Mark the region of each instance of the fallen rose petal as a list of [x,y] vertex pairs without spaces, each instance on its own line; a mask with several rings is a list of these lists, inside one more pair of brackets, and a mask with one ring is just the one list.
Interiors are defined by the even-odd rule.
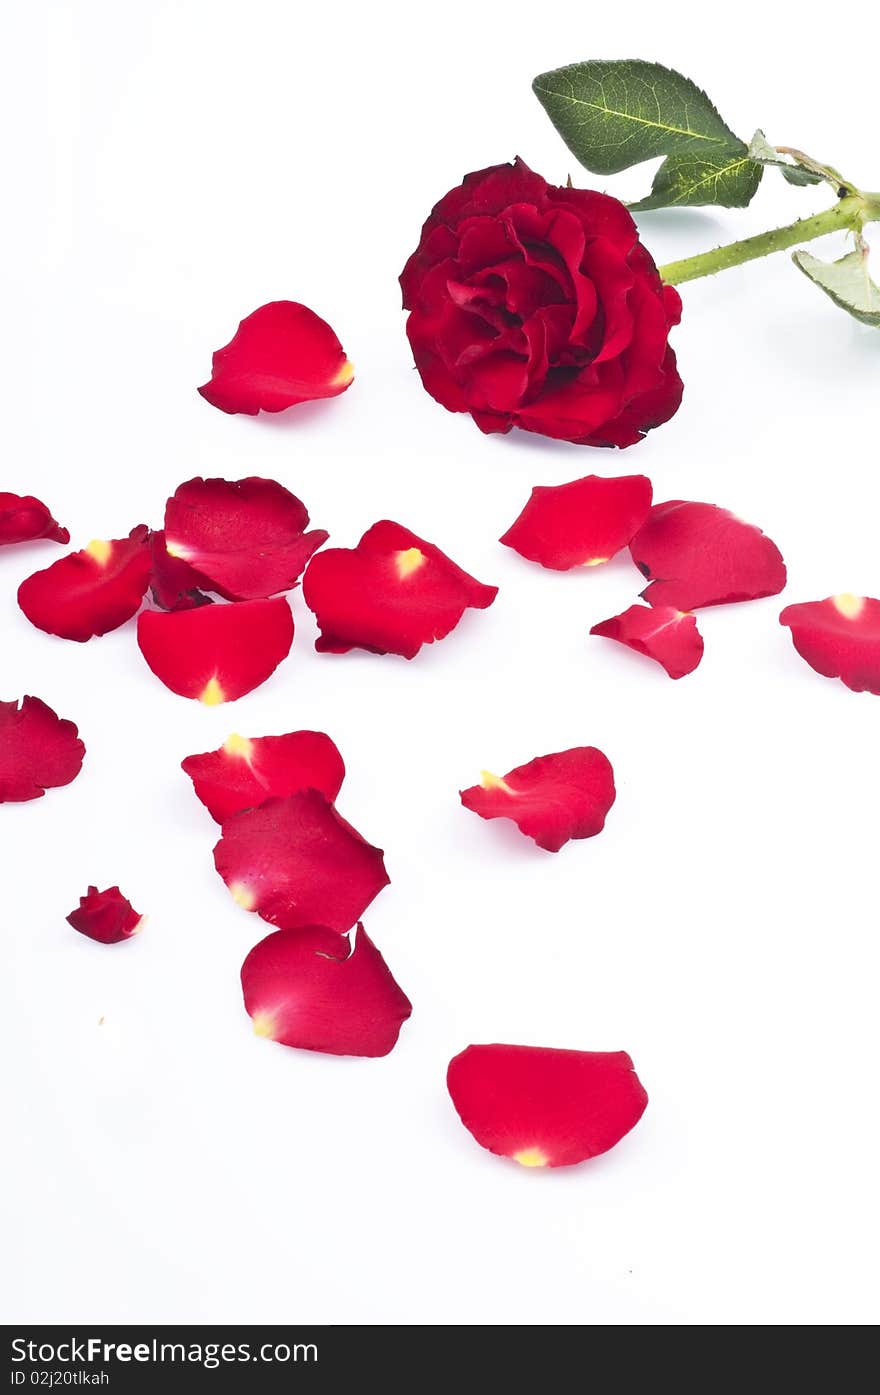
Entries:
[[166,547],[164,530],[153,530],[150,539],[152,569],[150,583],[151,592],[156,605],[165,610],[176,610],[189,609],[212,602],[201,588],[208,584],[187,562],[170,554]]
[[345,773],[342,757],[331,739],[322,732],[300,731],[283,735],[248,738],[233,734],[217,751],[186,757],[181,767],[192,779],[196,795],[219,824],[239,811],[255,807],[271,797],[284,797],[309,788],[317,790],[332,804],[339,792]]
[[126,539],[95,540],[86,548],[63,557],[46,569],[35,573],[23,581],[18,591],[18,604],[33,625],[47,633],[79,643],[110,632],[132,618],[139,608],[149,584],[152,568],[148,527],[139,524]]
[[262,306],[242,320],[232,341],[213,355],[211,381],[197,390],[209,403],[228,413],[256,414],[261,410],[277,412],[304,401],[335,396],[349,388],[355,374],[332,327],[307,307],[292,301],[277,301]]
[[250,951],[242,966],[241,978],[245,1007],[253,1022],[254,1033],[291,1047],[340,1055],[375,1057],[387,1055],[395,1045],[403,1023],[411,1016],[411,1003],[394,980],[380,952],[358,924],[353,949],[346,937],[324,927],[281,930],[270,934]]
[[590,634],[615,640],[658,662],[672,679],[678,679],[692,672],[699,664],[704,652],[704,645],[693,614],[664,606],[653,607],[635,604],[619,615],[592,626]]
[[651,583],[641,595],[653,606],[669,606],[685,611],[712,605],[755,599],[779,593],[786,584],[786,567],[777,546],[757,528],[724,509],[705,503],[674,500],[655,505],[629,547],[636,564]]
[[137,638],[142,653],[152,671],[172,692],[213,705],[238,699],[266,681],[289,652],[295,635],[290,604],[283,598],[226,605],[219,604],[178,611],[143,611],[138,619]]
[[522,832],[547,851],[556,852],[569,840],[587,838],[602,832],[607,814],[616,798],[612,766],[602,752],[592,747],[579,747],[539,757],[499,777],[484,771],[481,784],[460,792],[462,805],[485,819],[510,818]]
[[397,523],[385,520],[372,525],[354,549],[331,548],[317,554],[310,563],[303,582],[303,596],[315,614],[321,633],[315,648],[323,652],[344,653],[354,647],[413,658],[424,644],[446,637],[457,625],[468,607],[484,609],[494,601],[498,588],[481,584],[452,562],[444,553]]
[[221,839],[214,848],[215,867],[238,904],[280,928],[291,929],[319,925],[344,934],[360,919],[368,905],[389,881],[381,850],[370,845],[342,818],[328,800],[315,790],[305,790],[284,798],[270,798],[257,807],[233,815],[223,823]]
[[529,1168],[556,1167],[576,1164],[608,1151],[636,1125],[649,1101],[627,1052],[588,1052],[516,1045],[471,1045],[450,1061],[447,1076],[448,1090],[461,1121],[482,1147]]
[[0,546],[42,539],[48,539],[63,544],[69,543],[70,532],[57,523],[44,503],[33,496],[22,496],[12,493],[0,491]]
[[25,696],[20,702],[0,702],[0,802],[25,802],[42,797],[46,789],[69,784],[80,771],[85,753],[84,743],[79,739],[76,725],[71,721],[59,718],[51,708],[35,696]]
[[567,570],[579,566],[593,567],[606,562],[630,542],[647,518],[651,506],[652,488],[650,480],[641,475],[607,478],[591,475],[557,487],[536,486],[521,513],[500,540],[525,558],[550,569]]
[[117,943],[132,938],[142,927],[144,918],[136,912],[117,885],[101,892],[94,886],[89,886],[87,895],[81,898],[79,907],[66,917],[69,924],[80,933],[103,944]]
[[880,695],[880,600],[843,593],[820,601],[788,605],[779,616],[780,624],[790,628],[795,649],[817,673],[827,677],[838,678],[853,691]]
[[167,553],[191,567],[205,585],[230,601],[265,598],[293,588],[310,557],[329,535],[321,529],[305,533],[310,518],[303,503],[274,480],[253,477],[237,481],[195,478],[180,486],[166,504],[164,539]]

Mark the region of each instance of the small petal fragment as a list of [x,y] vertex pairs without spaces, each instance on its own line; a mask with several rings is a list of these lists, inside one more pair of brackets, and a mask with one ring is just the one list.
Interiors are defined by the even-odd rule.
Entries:
[[653,606],[668,606],[685,611],[707,606],[755,599],[779,593],[786,584],[786,567],[777,546],[757,528],[724,509],[705,503],[674,500],[655,505],[629,547],[635,564],[651,582],[641,596]]
[[237,902],[279,928],[290,929],[319,925],[343,934],[352,928],[375,897],[389,882],[381,850],[367,843],[319,792],[309,789],[284,798],[269,798],[258,807],[234,814],[223,823],[221,839],[214,848],[215,867]]
[[143,918],[122,894],[117,885],[101,892],[94,886],[89,886],[87,895],[81,898],[79,907],[66,918],[69,924],[80,933],[103,944],[118,943],[131,938],[142,928]]
[[290,651],[294,635],[293,617],[288,603],[284,597],[229,605],[219,604],[171,612],[145,611],[139,616],[137,635],[142,654],[155,675],[174,693],[212,705],[238,699],[267,680]]
[[47,633],[80,643],[114,630],[133,617],[139,608],[149,584],[152,568],[148,527],[139,524],[126,539],[92,541],[86,549],[72,553],[26,579],[18,589],[18,603],[32,624]]
[[25,802],[42,797],[46,789],[69,784],[79,774],[85,753],[85,746],[79,738],[76,725],[71,721],[59,718],[51,708],[35,696],[25,696],[20,702],[0,702],[0,802]]
[[48,539],[63,544],[69,543],[70,538],[69,531],[58,524],[45,504],[34,496],[22,496],[12,493],[0,491],[0,546],[42,539]]
[[460,792],[462,805],[485,819],[508,818],[516,823],[520,831],[548,851],[557,852],[568,840],[592,837],[602,831],[607,814],[616,798],[612,766],[603,753],[594,747],[580,747],[539,757],[499,777],[483,771],[481,784]]
[[613,639],[658,662],[672,679],[678,679],[694,671],[703,656],[704,644],[693,614],[665,606],[652,607],[635,604],[622,613],[591,627],[590,634]]
[[232,601],[265,598],[294,587],[311,555],[328,539],[324,530],[305,532],[310,517],[303,503],[276,481],[252,476],[239,481],[195,478],[180,486],[166,504],[164,537],[167,554],[190,567],[201,578],[198,583]]
[[592,475],[557,487],[536,486],[519,516],[500,540],[525,558],[553,570],[568,570],[578,566],[592,567],[606,562],[629,543],[644,523],[651,507],[652,487],[650,480],[642,475],[607,478]]
[[255,807],[271,797],[285,797],[305,789],[316,789],[331,803],[336,799],[344,779],[345,769],[341,755],[330,737],[321,732],[299,731],[283,735],[247,738],[232,734],[218,751],[186,757],[181,766],[192,780],[196,794],[215,820],[221,824],[233,814]]
[[450,560],[441,550],[398,524],[387,520],[372,525],[354,549],[331,548],[316,555],[308,566],[303,585],[304,600],[315,613],[321,632],[315,648],[322,652],[344,653],[357,646],[379,654],[394,653],[411,660],[423,645],[446,637],[457,625],[468,607],[484,609],[494,601],[498,588],[479,583]]
[[789,627],[796,650],[815,671],[826,677],[838,678],[853,691],[880,695],[880,600],[843,593],[824,600],[790,605],[779,616],[781,625]]
[[231,342],[213,354],[211,380],[198,391],[210,403],[226,413],[256,414],[261,410],[275,413],[301,402],[338,395],[349,387],[355,374],[332,327],[307,307],[288,300],[265,304],[243,320]]
[[448,1091],[463,1124],[483,1148],[529,1168],[556,1167],[576,1164],[608,1151],[635,1126],[646,1108],[648,1097],[626,1052],[588,1052],[516,1045],[471,1045],[450,1061],[447,1076]]
[[380,953],[362,927],[358,925],[353,949],[345,936],[321,927],[281,930],[269,935],[250,951],[242,966],[241,977],[245,1008],[253,1020],[254,1033],[291,1047],[340,1055],[379,1057],[389,1054],[413,1008],[395,981]]

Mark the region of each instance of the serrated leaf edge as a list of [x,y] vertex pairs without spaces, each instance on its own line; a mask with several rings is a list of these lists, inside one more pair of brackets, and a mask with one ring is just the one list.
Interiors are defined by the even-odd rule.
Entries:
[[[799,249],[792,253],[792,260],[796,267],[836,305],[861,323],[873,328],[880,328],[880,290],[871,280],[867,268],[867,254],[857,249],[838,260],[843,261],[854,255],[861,255],[864,261],[869,302],[865,309],[844,299],[823,283],[813,274],[808,263],[823,267],[834,267],[836,262],[826,262],[803,249]],[[870,302],[876,296],[877,302],[876,310]]]

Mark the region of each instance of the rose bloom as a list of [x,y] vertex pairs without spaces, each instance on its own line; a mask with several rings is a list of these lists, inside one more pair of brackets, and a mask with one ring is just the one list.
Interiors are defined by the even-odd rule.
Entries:
[[470,174],[436,205],[400,278],[415,362],[427,392],[451,412],[469,412],[483,432],[508,432],[512,426],[580,444],[624,447],[637,442],[650,429],[670,419],[680,404],[682,387],[667,332],[680,319],[681,301],[674,288],[664,285],[627,209],[617,200],[594,191],[550,186],[520,160]]

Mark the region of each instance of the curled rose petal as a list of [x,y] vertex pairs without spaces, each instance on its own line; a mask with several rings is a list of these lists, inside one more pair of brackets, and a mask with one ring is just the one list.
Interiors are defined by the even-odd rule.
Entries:
[[303,503],[276,481],[252,477],[237,481],[195,478],[180,486],[166,504],[164,537],[167,554],[191,567],[205,586],[231,601],[265,598],[293,588],[312,554],[329,536],[323,529],[305,533],[310,518]]
[[59,718],[51,708],[35,696],[25,696],[20,702],[0,702],[0,802],[24,802],[42,797],[46,789],[68,784],[79,774],[85,753],[85,746],[79,738],[76,725],[71,721]]
[[262,306],[244,319],[230,343],[213,354],[211,380],[198,390],[207,401],[225,412],[255,415],[258,411],[278,412],[303,401],[336,396],[349,388],[355,372],[332,328],[308,307],[292,301],[277,301]]
[[83,642],[114,630],[133,617],[139,608],[150,581],[151,567],[149,531],[145,525],[138,525],[126,539],[92,541],[87,548],[70,554],[26,579],[18,589],[18,602],[25,615],[38,629],[65,639]]
[[218,823],[243,810],[255,807],[271,797],[284,797],[309,788],[317,790],[331,803],[336,799],[344,779],[345,769],[340,753],[328,735],[314,731],[299,731],[283,735],[248,738],[232,734],[220,749],[209,753],[189,756],[182,763],[182,768],[192,779],[196,795]]
[[34,496],[22,496],[0,490],[0,546],[42,539],[48,539],[63,544],[69,543],[70,538],[69,531],[58,524],[45,504]]
[[461,1121],[483,1148],[530,1168],[555,1167],[576,1164],[608,1151],[635,1126],[646,1108],[648,1097],[626,1052],[588,1052],[516,1045],[471,1045],[450,1061],[447,1076],[448,1090]]
[[245,1007],[253,1022],[254,1033],[291,1047],[340,1055],[379,1057],[389,1054],[413,1008],[393,978],[380,952],[358,924],[353,949],[346,937],[323,927],[274,931],[250,951],[242,966],[241,977]]
[[630,542],[647,518],[653,497],[650,479],[641,475],[608,478],[590,475],[581,479],[557,486],[536,486],[521,513],[500,540],[526,558],[550,569],[567,570],[579,566],[592,567],[606,562]]
[[69,924],[80,933],[103,944],[119,943],[132,937],[142,928],[144,919],[121,893],[118,885],[101,892],[94,886],[89,886],[87,896],[81,897],[79,907],[66,918]]
[[827,677],[838,678],[853,691],[880,695],[880,600],[843,593],[820,601],[788,605],[780,614],[780,623],[789,628],[796,650],[816,672]]
[[579,747],[539,757],[498,777],[484,770],[480,784],[460,792],[462,805],[485,819],[506,818],[513,820],[521,832],[547,851],[556,852],[569,840],[592,837],[602,831],[607,814],[616,798],[612,766],[603,753],[594,747]]
[[590,634],[612,639],[658,662],[672,679],[678,679],[692,672],[699,664],[704,652],[704,645],[693,614],[665,606],[652,607],[635,604],[621,614],[592,626]]
[[685,611],[712,605],[755,599],[779,593],[786,584],[786,567],[777,546],[757,528],[724,509],[705,503],[674,500],[655,505],[629,547],[635,564],[651,582],[642,595],[651,605],[672,607]]
[[295,632],[289,604],[284,597],[229,605],[218,604],[171,612],[143,611],[138,619],[137,639],[142,653],[153,673],[174,693],[212,705],[236,700],[265,682],[289,652]]
[[411,660],[423,645],[446,637],[457,625],[468,607],[484,609],[496,599],[497,587],[483,585],[452,562],[441,550],[398,524],[387,520],[372,525],[354,549],[332,548],[314,556],[304,577],[303,596],[316,616],[321,632],[315,649],[342,654],[356,646],[379,654],[394,653]]
[[207,584],[204,578],[200,577],[187,562],[170,554],[166,548],[164,530],[153,530],[150,538],[152,570],[150,584],[151,592],[156,605],[165,610],[176,610],[189,609],[212,602],[200,588]]
[[237,903],[284,930],[318,925],[345,934],[361,917],[368,905],[389,882],[381,850],[367,843],[319,792],[309,789],[284,798],[270,798],[257,807],[233,815],[223,823],[221,839],[214,848],[215,867]]

